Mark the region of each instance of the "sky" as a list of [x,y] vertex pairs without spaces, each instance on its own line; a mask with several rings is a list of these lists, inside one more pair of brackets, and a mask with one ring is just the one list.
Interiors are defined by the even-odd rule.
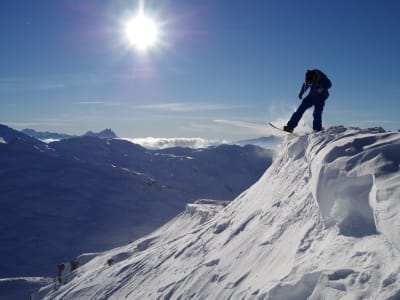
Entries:
[[[297,97],[307,69],[317,68],[326,73],[333,83],[323,116],[324,127],[338,125],[368,127],[380,126],[388,130],[400,130],[400,77],[398,73],[400,69],[400,2],[396,0],[322,1],[255,0],[249,1],[227,0],[183,0],[145,1],[99,0],[95,1],[57,0],[2,0],[0,4],[0,122],[17,129],[32,128],[37,130],[74,134],[111,128],[121,137],[195,137],[230,140],[269,135],[268,121],[284,124],[300,103]],[[157,44],[147,51],[138,51],[127,39],[125,31],[127,22],[138,13],[139,7],[158,25],[159,33]],[[310,112],[305,119],[311,127]]]

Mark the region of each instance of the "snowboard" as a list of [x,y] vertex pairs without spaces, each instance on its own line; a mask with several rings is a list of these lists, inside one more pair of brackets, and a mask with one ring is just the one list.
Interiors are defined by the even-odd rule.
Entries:
[[293,132],[288,132],[284,130],[282,130],[284,129],[275,125],[270,122],[267,124],[273,128],[288,134],[290,134]]
[[283,130],[283,128],[277,126],[270,122],[267,124],[273,128],[280,131],[280,132],[291,135],[296,135],[295,133],[291,133]]

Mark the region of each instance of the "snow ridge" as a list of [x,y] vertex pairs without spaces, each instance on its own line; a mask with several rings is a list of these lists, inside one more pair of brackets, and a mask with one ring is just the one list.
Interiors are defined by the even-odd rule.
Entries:
[[[400,269],[400,171],[400,134],[385,132],[379,129],[364,130],[339,126],[330,128],[323,132],[295,137],[287,137],[277,158],[260,180],[227,205],[211,201],[201,201],[187,207],[186,211],[153,233],[128,245],[101,253],[72,273],[65,284],[43,288],[33,299],[230,299],[397,299],[400,295],[400,282],[398,276]],[[114,264],[105,264],[113,258]]]

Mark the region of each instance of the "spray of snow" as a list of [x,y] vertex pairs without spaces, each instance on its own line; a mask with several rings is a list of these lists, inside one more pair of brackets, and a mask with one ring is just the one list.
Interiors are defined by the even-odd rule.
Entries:
[[269,299],[400,299],[400,294],[400,178],[400,134],[340,127],[333,127],[323,132],[300,136],[288,135],[274,162],[260,180],[229,204],[208,200],[189,205],[184,212],[153,233],[128,245],[101,253],[65,278],[65,284],[48,286],[35,295],[35,299]]
[[[312,110],[307,110],[304,114],[302,118],[299,122],[297,128],[296,126],[295,133],[298,134],[303,134],[310,133],[312,130],[312,125],[313,121]],[[272,123],[277,126],[282,128],[286,125],[292,115],[286,113],[279,117],[275,117]]]

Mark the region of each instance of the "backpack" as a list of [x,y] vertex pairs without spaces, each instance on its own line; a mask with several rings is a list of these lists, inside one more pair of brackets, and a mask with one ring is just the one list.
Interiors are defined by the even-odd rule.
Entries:
[[323,88],[327,90],[331,88],[332,87],[332,83],[326,75],[322,72],[318,70],[319,72],[320,77],[319,79],[319,83]]

